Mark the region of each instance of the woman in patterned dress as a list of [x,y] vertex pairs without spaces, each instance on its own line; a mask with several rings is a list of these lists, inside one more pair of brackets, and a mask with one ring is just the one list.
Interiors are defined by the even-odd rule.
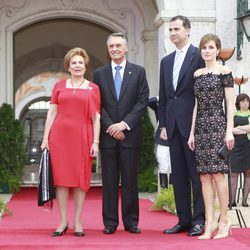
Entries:
[[[202,183],[202,191],[205,205],[206,215],[206,225],[204,234],[197,239],[210,239],[214,231],[218,229],[217,233],[212,239],[226,238],[229,234],[231,225],[227,217],[228,193],[228,187],[225,175],[229,169],[227,159],[220,158],[218,152],[225,142],[229,150],[232,150],[234,146],[234,137],[232,133],[233,125],[233,88],[234,84],[231,72],[229,68],[218,63],[217,59],[221,46],[221,42],[217,35],[211,34],[207,34],[201,38],[199,49],[200,48],[201,55],[205,62],[205,68],[198,69],[194,74],[195,79],[194,90],[196,98],[196,102],[193,113],[192,125],[188,144],[191,150],[195,151],[198,172]],[[215,192],[217,192],[220,208],[220,218],[218,225],[215,215]],[[224,93],[226,103],[227,117],[225,117],[223,107]]]
[[92,157],[97,157],[100,128],[100,94],[98,86],[84,78],[84,75],[89,62],[89,58],[87,52],[81,48],[75,48],[68,51],[64,58],[64,64],[65,68],[70,74],[69,78],[60,81],[55,84],[51,98],[51,104],[47,116],[41,149],[48,148],[50,153],[54,184],[56,187],[56,196],[60,213],[60,222],[55,232],[51,236],[60,236],[67,231],[68,227],[67,211],[67,207],[70,187],[73,191],[74,207],[74,235],[79,237],[84,236],[83,227],[81,221],[81,216],[82,208],[86,193],[90,187],[90,183],[92,163]]

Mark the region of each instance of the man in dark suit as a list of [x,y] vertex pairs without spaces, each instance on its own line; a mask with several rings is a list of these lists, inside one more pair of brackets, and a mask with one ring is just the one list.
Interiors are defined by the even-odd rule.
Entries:
[[106,234],[111,234],[115,232],[119,223],[118,218],[118,195],[119,179],[121,176],[122,206],[122,218],[125,231],[137,234],[142,232],[138,227],[139,215],[139,208],[137,176],[140,152],[143,137],[142,124],[142,119],[148,103],[149,91],[148,85],[144,68],[138,65],[132,64],[126,60],[126,54],[128,50],[126,37],[121,33],[113,33],[108,37],[107,42],[108,51],[111,58],[111,64],[106,65],[96,70],[94,73],[93,81],[100,87],[102,105],[101,124],[101,142],[100,140],[101,155],[103,194],[103,222],[105,227],[103,231]]
[[[192,115],[195,102],[195,98],[193,89],[194,79],[193,73],[199,68],[204,67],[204,63],[200,56],[198,49],[189,43],[189,38],[191,26],[188,18],[181,16],[175,16],[170,20],[169,27],[170,38],[176,47],[176,51],[168,55],[162,59],[160,69],[159,116],[159,121],[161,129],[160,137],[165,140],[169,139],[170,147],[171,162],[172,172],[172,176],[177,214],[179,219],[178,224],[172,228],[164,230],[163,233],[167,234],[178,233],[187,231],[189,236],[195,236],[203,233],[205,220],[204,209],[204,204],[202,195],[200,179],[196,171],[196,166],[194,153],[190,150],[187,143],[191,129]],[[193,193],[193,207],[191,204],[191,190]]]

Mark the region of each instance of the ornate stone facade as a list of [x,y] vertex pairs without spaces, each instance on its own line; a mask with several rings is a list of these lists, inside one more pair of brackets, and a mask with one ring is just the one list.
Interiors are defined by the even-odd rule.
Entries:
[[[236,0],[228,0],[226,4],[224,0],[211,0],[207,1],[199,0],[186,1],[158,0],[129,0],[125,1],[109,0],[87,0],[83,1],[77,0],[14,0],[10,2],[6,0],[1,0],[0,5],[0,93],[0,103],[5,102],[15,104],[15,95],[21,85],[30,77],[37,75],[42,68],[41,73],[45,73],[45,69],[52,68],[54,72],[63,70],[59,61],[64,51],[75,45],[70,43],[70,39],[56,42],[52,32],[41,34],[41,39],[46,37],[46,45],[37,43],[36,37],[32,37],[32,31],[28,40],[20,39],[23,32],[38,24],[47,23],[48,28],[51,21],[62,20],[68,20],[65,27],[71,25],[69,21],[81,23],[83,30],[75,30],[75,36],[82,40],[94,62],[93,67],[106,63],[108,59],[105,55],[106,36],[109,32],[120,31],[127,33],[129,44],[128,61],[143,65],[146,69],[150,86],[151,96],[158,94],[159,63],[161,58],[175,49],[168,39],[168,24],[171,17],[178,14],[188,15],[192,23],[191,42],[197,46],[200,38],[204,33],[213,32],[220,36],[224,47],[236,47]],[[241,77],[241,76],[250,77],[249,69],[250,59],[249,55],[250,45],[245,36],[242,51],[243,60],[237,61],[236,52],[226,64],[232,68],[234,76]],[[49,48],[54,57],[35,61],[37,53],[44,54]],[[250,82],[241,87],[243,92],[250,92]],[[63,26],[60,30],[54,30],[55,34],[62,32]],[[58,57],[53,55],[60,53]],[[32,54],[32,50],[37,52]]]

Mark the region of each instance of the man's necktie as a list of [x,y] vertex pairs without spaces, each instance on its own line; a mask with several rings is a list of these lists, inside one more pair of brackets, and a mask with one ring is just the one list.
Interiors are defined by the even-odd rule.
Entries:
[[173,73],[173,84],[174,90],[176,90],[179,76],[180,71],[182,63],[182,51],[177,51],[179,52],[176,52],[174,64]]
[[116,70],[114,79],[115,87],[116,92],[117,100],[119,100],[119,98],[121,87],[122,81],[120,72],[119,72],[122,67],[119,65],[118,64],[115,68],[115,70]]

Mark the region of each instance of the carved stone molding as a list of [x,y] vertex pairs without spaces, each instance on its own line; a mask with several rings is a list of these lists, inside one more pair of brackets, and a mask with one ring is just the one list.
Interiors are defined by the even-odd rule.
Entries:
[[157,31],[153,30],[144,30],[141,34],[141,38],[143,42],[149,41],[152,40],[157,40]]
[[108,0],[103,0],[103,4],[104,6],[109,12],[110,13],[115,15],[121,19],[126,19],[128,16],[129,14],[131,17],[133,22],[135,20],[135,16],[133,12],[129,9],[127,8],[115,9],[110,7],[108,3]]
[[128,38],[130,50],[135,56],[138,52],[138,44],[136,43],[135,36],[135,29],[136,19],[135,15],[130,9],[126,8],[115,9],[110,7],[108,1],[109,0],[103,0],[103,5],[111,15],[114,15],[118,17],[119,19],[124,20],[126,19],[127,20],[130,27],[126,27],[125,29],[127,32],[127,34],[126,34]]
[[[145,27],[145,23],[149,24],[152,18],[150,14],[155,10],[146,10],[146,4],[141,0],[120,1],[114,0],[16,0],[5,5],[0,5],[0,65],[7,65],[0,69],[0,74],[1,86],[3,89],[0,94],[0,102],[3,101],[14,104],[13,95],[14,90],[13,85],[14,80],[13,53],[13,40],[15,32],[34,23],[44,21],[51,19],[64,18],[68,18],[84,20],[104,27],[111,31],[120,31],[127,34],[129,47],[128,60],[135,63],[143,63],[145,50],[143,42],[149,43],[155,41],[148,41],[149,37],[144,34],[146,41],[140,41],[142,30],[154,30],[154,24],[149,29]],[[140,10],[135,2],[139,2]],[[147,0],[148,3],[155,0]],[[153,4],[149,4],[150,9]],[[146,20],[148,17],[150,20]]]
[[158,13],[156,4],[154,0],[133,0],[133,1],[138,8],[140,12],[141,16],[142,17],[145,28],[145,29],[149,30],[153,30],[156,28],[153,21],[154,21],[154,19],[157,14]]
[[79,7],[79,5],[80,1],[78,0],[56,0],[56,1],[60,8],[65,9],[76,9],[74,8]]
[[27,8],[29,5],[31,0],[24,0],[24,1],[23,5],[22,5],[18,7],[16,7],[6,6],[0,9],[0,18],[4,13],[6,16],[7,17],[12,17],[18,12],[20,12]]

